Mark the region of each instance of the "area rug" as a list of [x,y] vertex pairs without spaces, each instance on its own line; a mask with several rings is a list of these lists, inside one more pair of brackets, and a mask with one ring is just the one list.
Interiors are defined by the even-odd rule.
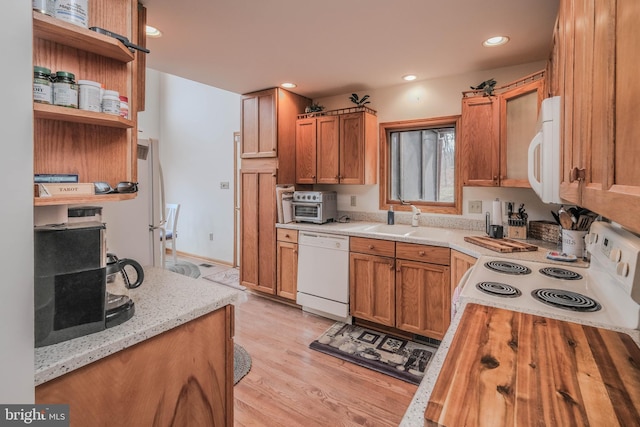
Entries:
[[310,344],[310,348],[405,381],[414,384],[418,385],[424,376],[428,364],[437,348],[361,327],[340,322],[336,322],[321,336]]
[[244,348],[239,345],[234,343],[234,385],[236,385],[243,377],[247,375],[251,368],[252,360],[249,354]]
[[200,270],[198,266],[192,263],[185,261],[179,261],[175,264],[171,261],[165,261],[165,267],[166,269],[189,277],[198,278],[201,274]]
[[229,268],[218,269],[214,272],[202,277],[205,279],[228,286],[237,289],[245,291],[246,287],[239,284],[239,271],[235,268],[227,267]]

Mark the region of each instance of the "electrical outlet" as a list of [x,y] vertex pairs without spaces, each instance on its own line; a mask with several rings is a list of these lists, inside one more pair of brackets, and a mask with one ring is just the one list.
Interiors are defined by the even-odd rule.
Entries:
[[350,199],[350,205],[353,207],[357,206],[356,205],[356,196],[354,195],[352,195]]
[[469,206],[468,204],[469,212],[470,213],[476,213],[481,214],[482,212],[482,201],[469,201]]
[[220,189],[229,189],[229,182],[220,182]]
[[209,240],[212,241],[213,241],[213,233],[209,233]]

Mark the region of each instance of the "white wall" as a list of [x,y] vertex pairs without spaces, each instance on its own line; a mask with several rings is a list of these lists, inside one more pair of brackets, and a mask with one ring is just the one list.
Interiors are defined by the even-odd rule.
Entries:
[[[359,92],[360,97],[369,93],[371,102],[368,106],[377,111],[378,123],[453,115],[461,114],[461,104],[462,92],[490,78],[495,78],[500,86],[545,68],[545,62],[535,62],[517,66],[453,76],[430,80],[403,83],[398,85],[381,89]],[[471,219],[484,219],[483,214],[468,214],[468,200],[481,200],[483,204],[483,212],[490,211],[492,201],[497,197],[504,201],[512,201],[518,204],[524,203],[530,219],[552,219],[549,211],[553,206],[543,204],[531,189],[465,187],[463,193],[463,217]],[[364,211],[368,212],[379,211],[379,185],[335,185],[333,186],[315,186],[319,189],[330,189],[338,192],[338,209],[342,211]],[[351,93],[313,100],[329,110],[354,106],[348,99]],[[350,197],[356,195],[357,207],[350,206]]]
[[0,254],[0,272],[2,270],[0,308],[0,379],[0,402],[4,404],[17,403],[32,403],[34,399],[34,358],[33,253],[33,175],[32,84],[33,80],[32,57],[32,11],[27,2],[10,1],[3,4],[3,12],[0,16],[0,35],[3,41],[0,54],[11,67],[11,84],[3,84],[2,95],[5,100],[0,108],[0,138],[3,152],[0,158],[0,182],[4,182],[0,215],[0,221],[3,225]]
[[[165,183],[166,203],[181,203],[181,209],[178,225],[179,237],[176,243],[178,251],[211,259],[233,263],[233,228],[234,204],[233,183],[234,179],[233,158],[234,148],[233,133],[240,130],[240,95],[153,70],[147,69],[146,110],[138,115],[141,138],[158,138]],[[229,189],[220,189],[220,182],[229,182]],[[209,233],[213,233],[213,241],[209,240]]]

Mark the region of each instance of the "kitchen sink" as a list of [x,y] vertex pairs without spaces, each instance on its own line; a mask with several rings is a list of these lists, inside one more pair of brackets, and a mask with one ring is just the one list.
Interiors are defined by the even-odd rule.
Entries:
[[373,225],[369,225],[362,228],[359,231],[375,233],[391,235],[402,236],[406,236],[411,235],[412,232],[416,231],[416,227],[412,227],[409,225],[396,225],[378,224]]

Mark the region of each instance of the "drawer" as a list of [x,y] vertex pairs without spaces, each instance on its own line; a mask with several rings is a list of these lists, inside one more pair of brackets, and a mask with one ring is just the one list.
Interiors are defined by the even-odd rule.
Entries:
[[395,257],[395,242],[391,241],[367,238],[351,237],[350,242],[350,251],[354,252],[391,257]]
[[442,265],[450,265],[450,249],[443,247],[424,245],[408,243],[398,242],[396,246],[396,258],[430,263]]
[[298,230],[282,229],[278,228],[277,231],[277,240],[279,241],[283,241],[293,243],[297,243],[298,241]]

